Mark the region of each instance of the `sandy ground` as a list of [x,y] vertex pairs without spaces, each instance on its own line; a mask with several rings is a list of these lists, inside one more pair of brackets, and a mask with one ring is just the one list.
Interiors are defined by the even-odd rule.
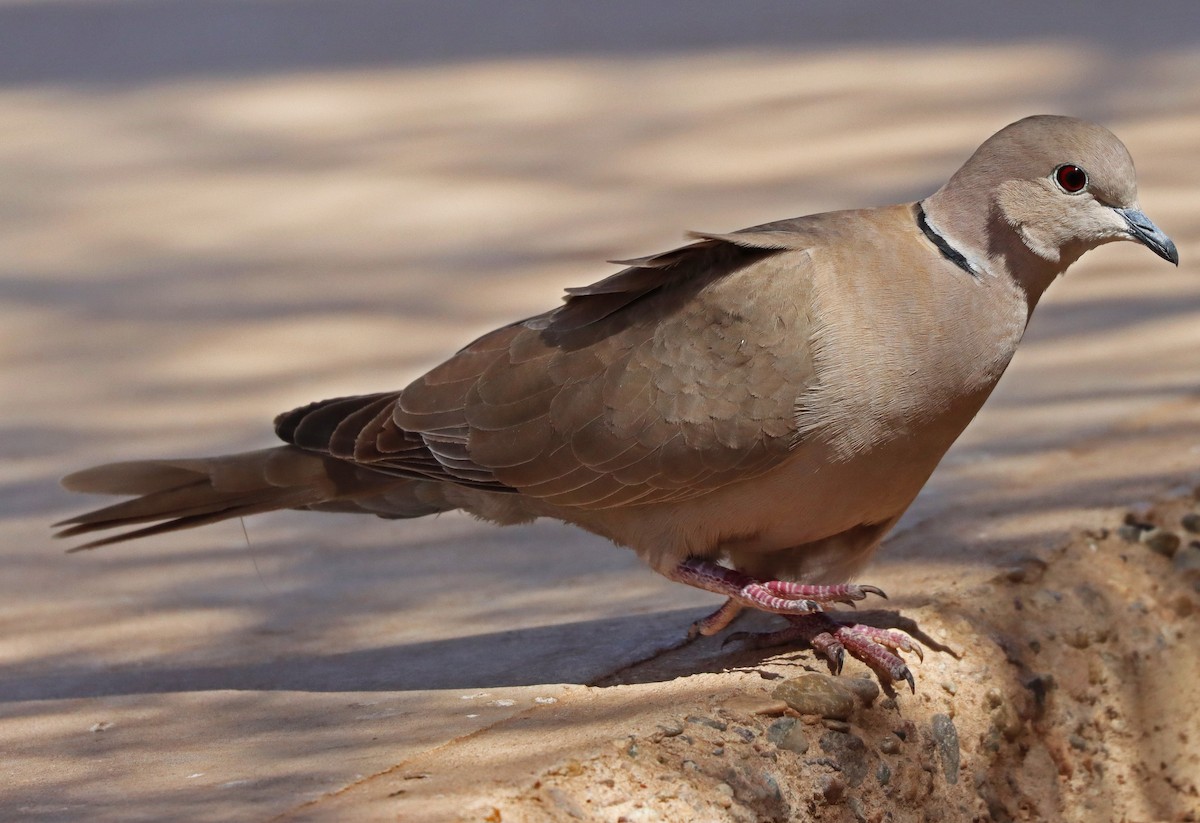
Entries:
[[[0,819],[641,820],[1196,819],[1200,745],[1196,596],[1186,569],[1114,533],[1129,509],[1178,533],[1200,478],[1200,222],[1200,47],[1192,2],[1054,8],[934,3],[901,13],[883,2],[811,11],[797,4],[613,3],[575,9],[536,0],[489,7],[457,2],[0,1],[0,643]],[[676,650],[684,631],[715,599],[656,578],[629,553],[556,523],[497,531],[458,517],[403,523],[289,512],[84,555],[64,556],[47,525],[87,504],[56,487],[62,473],[108,459],[219,453],[269,444],[272,415],[315,398],[398,387],[475,333],[554,304],[561,290],[611,272],[601,261],[667,249],[689,228],[719,231],[806,212],[911,199],[932,191],[985,136],[1017,117],[1045,110],[1093,117],[1119,133],[1138,160],[1143,206],[1180,246],[1178,271],[1131,244],[1094,251],[1048,294],[1009,373],[869,572],[901,611],[962,656],[933,652],[914,665],[919,691],[856,710],[848,725],[801,716],[808,753],[778,747],[773,688],[814,665],[808,657],[749,655],[711,641]],[[951,769],[946,725],[957,729],[959,767]]]

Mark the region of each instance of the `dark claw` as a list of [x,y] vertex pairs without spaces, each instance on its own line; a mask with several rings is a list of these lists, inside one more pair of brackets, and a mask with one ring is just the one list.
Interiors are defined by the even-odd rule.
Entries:
[[908,683],[913,694],[915,695],[915,681],[911,672],[907,666],[904,666],[902,674],[904,678]]
[[863,592],[877,595],[884,599],[889,599],[886,593],[881,589],[872,585],[859,585],[859,589]]
[[845,658],[845,649],[840,644],[836,649],[834,657],[830,659],[830,665],[833,675],[840,675],[843,669]]

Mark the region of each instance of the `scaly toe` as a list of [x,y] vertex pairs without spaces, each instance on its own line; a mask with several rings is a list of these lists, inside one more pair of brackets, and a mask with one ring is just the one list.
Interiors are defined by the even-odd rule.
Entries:
[[870,626],[841,626],[836,633],[837,638],[851,655],[872,669],[883,684],[887,686],[902,680],[908,682],[915,694],[915,681],[907,664],[887,644],[876,641],[876,634],[880,631]]

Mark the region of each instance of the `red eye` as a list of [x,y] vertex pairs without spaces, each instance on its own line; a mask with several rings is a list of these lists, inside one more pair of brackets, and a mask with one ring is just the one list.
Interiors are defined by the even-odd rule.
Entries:
[[1064,164],[1055,169],[1054,178],[1059,187],[1065,192],[1073,194],[1081,191],[1088,185],[1088,177],[1085,171],[1079,167],[1071,164]]

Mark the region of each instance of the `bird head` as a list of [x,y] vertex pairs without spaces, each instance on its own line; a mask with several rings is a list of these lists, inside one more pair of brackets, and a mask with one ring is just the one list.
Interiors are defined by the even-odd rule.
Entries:
[[1047,271],[1058,275],[1086,251],[1110,242],[1125,240],[1140,242],[1162,258],[1179,265],[1176,244],[1140,209],[1134,165],[1127,148],[1107,129],[1086,121],[1065,116],[1039,115],[1018,120],[987,139],[941,190],[926,201],[928,211],[950,243],[960,243],[964,252],[978,260],[994,261],[1004,257],[1008,268],[1021,268],[1021,260],[1032,255]]

